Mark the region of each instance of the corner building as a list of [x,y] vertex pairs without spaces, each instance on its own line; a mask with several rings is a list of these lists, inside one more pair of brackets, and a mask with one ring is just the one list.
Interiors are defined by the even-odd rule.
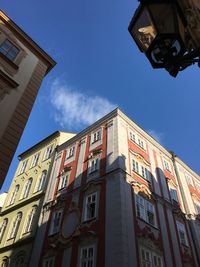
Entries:
[[43,204],[45,192],[48,182],[56,147],[75,135],[74,134],[66,133],[57,131],[23,153],[19,157],[20,161],[2,209],[0,215],[0,267],[22,267],[29,266],[31,252],[38,224],[40,214]]
[[[30,266],[94,267],[131,267],[135,266],[150,267],[200,267],[198,255],[199,251],[199,219],[200,183],[199,176],[172,153],[168,151],[118,109],[116,109],[60,146],[57,150],[44,202],[43,210],[40,220],[40,225],[31,256]],[[193,184],[191,185],[188,177],[190,177]]]
[[0,117],[0,187],[2,186],[10,164],[28,119],[41,84],[44,77],[54,66],[56,64],[54,60],[31,39],[25,32],[2,11],[0,9]]

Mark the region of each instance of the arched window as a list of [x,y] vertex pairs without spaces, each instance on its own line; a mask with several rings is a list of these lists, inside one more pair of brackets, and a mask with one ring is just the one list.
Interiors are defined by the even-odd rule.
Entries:
[[34,226],[36,221],[35,219],[36,219],[37,206],[33,206],[33,207],[29,214],[28,213],[27,221],[25,229],[25,233],[27,233],[33,231]]
[[4,257],[1,264],[1,267],[8,267],[9,260],[8,257]]
[[16,185],[12,195],[10,199],[10,201],[9,205],[12,205],[14,202],[17,196],[17,194],[19,190],[20,186],[18,185]]
[[45,185],[47,172],[46,170],[44,171],[43,171],[39,179],[38,186],[37,187],[37,191],[39,191],[43,190]]
[[12,230],[11,228],[10,238],[15,238],[17,234],[19,227],[22,217],[22,212],[18,212],[20,213],[17,213],[17,215],[14,221],[13,220]]
[[4,219],[0,226],[0,243],[2,241],[6,228],[8,223],[8,219],[6,219],[8,218]]
[[21,253],[16,256],[11,264],[12,267],[25,267],[26,266],[25,261],[25,257],[24,253]]
[[33,179],[31,178],[29,178],[25,186],[23,194],[23,198],[27,198],[29,194]]

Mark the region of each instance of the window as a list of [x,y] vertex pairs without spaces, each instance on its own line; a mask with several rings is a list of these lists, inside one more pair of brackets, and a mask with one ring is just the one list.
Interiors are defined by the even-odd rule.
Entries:
[[0,226],[0,243],[2,241],[6,228],[8,223],[8,219],[4,219]]
[[141,196],[137,194],[136,195],[136,208],[137,216],[145,221],[150,224],[155,226],[155,212],[154,205]]
[[15,238],[17,234],[19,227],[22,217],[22,213],[20,211],[17,215],[17,216],[14,221],[12,227],[10,235],[10,238]]
[[35,223],[35,219],[37,208],[37,206],[34,206],[29,214],[27,218],[27,221],[24,233],[28,233],[34,230],[33,229]]
[[99,130],[93,133],[92,134],[91,140],[93,144],[94,143],[100,140],[101,140],[101,129],[99,129]]
[[75,146],[73,146],[71,147],[67,150],[66,160],[67,159],[74,156],[75,152]]
[[2,259],[1,267],[8,267],[9,261],[10,260],[6,257],[4,257],[3,261]]
[[58,210],[54,212],[53,213],[51,222],[50,231],[49,235],[51,235],[55,234],[59,232],[61,223],[62,215],[62,210]]
[[26,161],[22,162],[22,165],[20,170],[19,175],[25,172],[25,170],[27,166],[28,160],[24,160]]
[[193,186],[194,186],[192,179],[189,175],[186,174],[185,176],[187,184]]
[[35,191],[40,191],[44,189],[46,179],[47,171],[43,171],[39,179],[38,186],[37,185],[37,190]]
[[19,52],[19,49],[12,43],[8,40],[5,40],[0,46],[0,52],[6,56],[9,60],[14,61],[17,56]]
[[180,243],[187,246],[188,244],[187,239],[186,232],[184,224],[178,221],[176,221],[177,228],[179,237]]
[[135,134],[132,132],[130,132],[130,141],[131,139],[134,143],[136,139],[135,137]]
[[17,267],[25,267],[25,259],[24,255],[18,255],[15,259],[12,266]]
[[95,218],[97,215],[97,192],[90,194],[86,196],[85,201],[84,217],[84,221],[85,221]]
[[9,205],[12,205],[14,202],[17,196],[18,190],[19,192],[19,187],[21,186],[17,185],[16,185],[12,195],[10,201]]
[[31,178],[29,178],[25,186],[24,193],[23,194],[23,198],[27,198],[29,194],[33,179]]
[[89,174],[90,174],[98,170],[99,168],[99,163],[100,159],[98,158],[92,158],[89,162]]
[[173,201],[179,202],[177,190],[173,188],[170,188],[170,193],[172,201],[175,200]]
[[149,181],[150,181],[150,177],[149,170],[145,167],[143,166],[134,159],[132,159],[132,165],[133,171],[137,173],[145,179]]
[[138,144],[143,150],[144,148],[144,143],[139,137],[138,139]]
[[200,203],[196,203],[195,206],[196,204],[196,209],[198,214],[200,214]]
[[166,170],[170,172],[171,170],[170,171],[170,166],[169,161],[168,163],[165,159],[164,161],[164,166]]
[[200,184],[196,183],[196,188],[199,193],[200,193]]
[[162,267],[163,265],[162,261],[162,257],[160,256],[156,253],[143,247],[142,247],[140,251],[141,253],[140,252],[141,258],[141,266],[144,267]]
[[80,267],[94,267],[94,246],[90,246],[82,248],[81,247],[80,258]]
[[38,153],[34,155],[33,158],[31,166],[31,168],[36,166],[38,164],[39,156],[40,158],[40,153]]
[[60,178],[58,189],[58,190],[62,190],[62,189],[66,188],[69,180],[70,174],[70,172],[66,172],[68,173],[64,173]]
[[54,267],[54,263],[55,259],[54,257],[49,257],[44,259],[42,267]]
[[45,160],[49,159],[53,151],[53,145],[52,145],[48,147],[47,148],[45,153],[44,160]]

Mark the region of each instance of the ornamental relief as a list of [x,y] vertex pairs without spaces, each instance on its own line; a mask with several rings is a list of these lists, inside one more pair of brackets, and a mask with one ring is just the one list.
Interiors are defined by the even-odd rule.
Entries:
[[132,183],[131,181],[132,188],[133,186],[134,193],[139,194],[142,196],[143,196],[147,199],[151,200],[155,200],[151,192],[147,186],[143,184],[139,184],[138,182],[133,181]]

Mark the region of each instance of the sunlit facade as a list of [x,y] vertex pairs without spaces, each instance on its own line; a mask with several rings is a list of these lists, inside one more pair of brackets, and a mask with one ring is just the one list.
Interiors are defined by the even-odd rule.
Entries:
[[40,223],[31,256],[30,266],[60,266],[81,267],[85,266],[100,267],[130,267],[134,266],[157,267],[171,266],[186,267],[200,266],[199,261],[200,222],[199,218],[200,208],[200,181],[199,176],[177,157],[173,153],[168,151],[153,138],[137,125],[118,109],[116,109],[74,137],[58,147],[54,161],[45,197],[43,209],[40,219]]
[[75,134],[66,133],[57,131],[29,149],[19,156],[19,164],[0,214],[0,266],[28,266],[29,264],[31,250],[34,242],[34,238],[38,225],[38,221],[43,204],[44,197],[50,174],[53,160],[55,156],[55,151],[56,147],[72,137]]

